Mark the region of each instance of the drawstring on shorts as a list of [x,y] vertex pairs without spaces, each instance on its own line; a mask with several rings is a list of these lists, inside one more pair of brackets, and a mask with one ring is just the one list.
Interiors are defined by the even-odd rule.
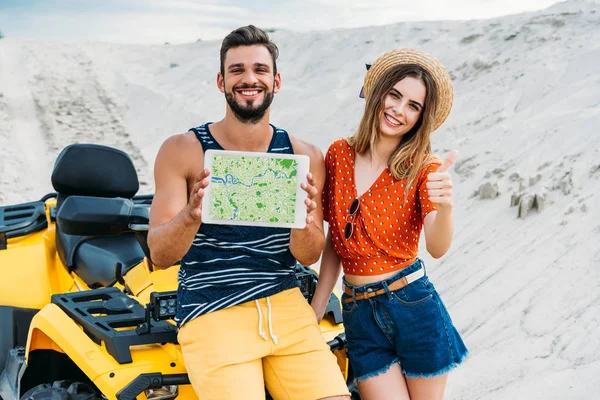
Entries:
[[[269,330],[269,334],[271,338],[276,346],[278,344],[278,340],[276,336],[273,331],[272,322],[272,312],[271,305],[269,297],[266,297],[268,310],[267,321]],[[269,339],[263,330],[262,321],[262,313],[258,299],[255,302],[258,312],[259,319],[258,328],[259,335],[266,341]]]

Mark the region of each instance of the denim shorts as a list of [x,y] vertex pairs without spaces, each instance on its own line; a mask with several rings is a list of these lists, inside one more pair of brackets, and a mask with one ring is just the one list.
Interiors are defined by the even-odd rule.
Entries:
[[396,291],[390,291],[387,286],[401,278],[424,267],[424,263],[418,258],[417,261],[387,280],[362,286],[353,286],[344,280],[344,285],[351,289],[356,293],[384,289],[386,293],[367,299],[357,300],[347,303],[343,301],[354,297],[349,295],[342,293],[342,311],[347,340],[348,354],[356,380],[361,381],[387,371],[394,363],[399,363],[404,375],[410,378],[431,377],[444,374],[461,363],[467,354],[467,350],[447,311],[433,285],[425,276]]

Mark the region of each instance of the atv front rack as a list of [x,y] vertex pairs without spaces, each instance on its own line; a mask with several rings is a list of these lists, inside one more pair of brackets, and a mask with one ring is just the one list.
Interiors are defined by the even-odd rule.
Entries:
[[[135,300],[114,287],[62,294],[56,294],[51,297],[51,302],[57,305],[72,319],[82,327],[84,331],[93,341],[99,345],[104,342],[107,352],[120,364],[131,363],[132,359],[130,350],[130,346],[159,343],[177,343],[177,337],[176,326],[161,319],[159,301],[152,301],[149,306],[144,307]],[[303,294],[310,303],[319,277],[313,270],[297,264],[296,269],[296,277],[298,285]],[[325,311],[333,317],[335,324],[342,323],[341,309],[339,301],[333,293]],[[161,293],[170,298],[175,296],[174,292]]]
[[[164,321],[158,321],[147,318],[146,309],[135,300],[129,297],[116,288],[112,287],[79,292],[53,295],[50,301],[58,306],[71,318],[82,327],[84,331],[99,346],[103,341],[107,351],[119,364],[132,363],[132,358],[129,346],[160,343],[177,343],[177,337],[176,326]],[[143,324],[148,324],[147,334],[135,328]]]

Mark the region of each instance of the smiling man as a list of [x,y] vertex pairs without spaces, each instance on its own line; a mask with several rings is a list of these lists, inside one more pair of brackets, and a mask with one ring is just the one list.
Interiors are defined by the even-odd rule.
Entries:
[[[264,31],[251,25],[234,30],[223,40],[220,55],[221,64],[216,83],[227,101],[225,117],[216,123],[207,123],[167,139],[158,153],[155,165],[155,194],[152,206],[148,239],[152,260],[159,268],[167,268],[180,260],[177,320],[180,328],[178,338],[192,385],[201,399],[265,399],[265,385],[274,399],[347,399],[349,394],[335,358],[322,337],[313,311],[296,286],[294,270],[296,261],[308,266],[317,261],[324,246],[323,220],[320,195],[324,182],[324,165],[322,153],[317,147],[301,141],[269,123],[270,104],[281,86],[281,78],[276,66],[278,49]],[[201,220],[201,201],[211,173],[203,168],[204,151],[217,149],[306,155],[310,156],[310,170],[303,188],[308,194],[306,205],[308,212],[305,229],[291,229],[204,224]]]
[[[237,48],[231,52],[226,68],[224,62],[227,57],[227,48],[221,48],[221,72],[217,79],[219,87],[225,94],[229,108],[238,120],[243,123],[260,124],[269,108],[274,96],[281,84],[281,79],[276,70],[275,64],[268,64],[256,59],[254,65],[245,66],[243,60],[254,58],[255,54],[265,58],[277,53],[277,47],[268,48],[263,46],[252,45]],[[250,82],[246,81],[245,70],[248,66],[256,72],[257,77]],[[226,87],[224,77],[227,73],[228,78]]]

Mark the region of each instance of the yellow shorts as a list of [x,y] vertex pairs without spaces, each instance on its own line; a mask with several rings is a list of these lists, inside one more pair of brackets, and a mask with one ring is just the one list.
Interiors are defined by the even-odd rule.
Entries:
[[294,288],[269,297],[203,315],[188,322],[180,328],[178,336],[190,380],[200,399],[255,400],[265,400],[265,385],[273,398],[277,400],[284,399],[313,400],[336,396],[349,395],[344,379],[335,358],[322,336],[313,311],[298,289]]

